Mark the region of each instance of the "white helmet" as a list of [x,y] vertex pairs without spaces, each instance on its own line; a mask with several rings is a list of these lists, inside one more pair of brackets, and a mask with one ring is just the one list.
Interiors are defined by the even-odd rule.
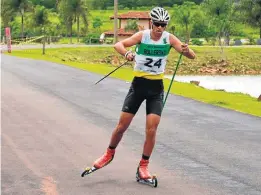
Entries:
[[168,23],[170,19],[170,15],[168,14],[167,10],[163,9],[165,8],[160,7],[156,7],[152,9],[150,13],[150,18],[151,16],[152,21],[162,22],[166,22]]

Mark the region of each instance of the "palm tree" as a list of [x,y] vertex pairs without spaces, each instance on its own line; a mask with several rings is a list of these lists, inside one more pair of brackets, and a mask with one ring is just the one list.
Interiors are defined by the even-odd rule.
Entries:
[[36,6],[35,11],[34,9],[33,20],[34,25],[40,27],[43,33],[43,50],[42,54],[44,55],[45,53],[45,38],[46,26],[49,22],[48,17],[48,12],[46,8],[42,6]]
[[59,4],[61,15],[63,19],[67,25],[68,30],[69,28],[71,39],[71,44],[72,42],[72,26],[75,21],[77,24],[77,40],[79,43],[80,27],[80,18],[84,19],[83,20],[83,23],[85,28],[85,32],[87,32],[88,27],[88,23],[87,16],[88,11],[85,3],[86,3],[85,0],[60,0]]
[[175,18],[175,19],[180,25],[185,26],[186,38],[186,42],[188,43],[190,39],[190,26],[193,24],[195,15],[196,12],[194,11],[196,8],[195,3],[191,2],[186,2],[182,5],[177,7],[179,8],[175,11],[177,12],[173,14],[173,18]]
[[82,19],[84,24],[85,30],[86,33],[88,28],[87,14],[86,14],[88,11],[86,6],[85,5],[85,1],[81,0],[70,0],[72,1],[72,5],[74,16],[75,17],[74,21],[76,21],[77,25],[77,42],[79,42],[80,28],[80,16]]
[[13,14],[14,10],[11,8],[10,1],[8,0],[2,0],[1,3],[1,18],[3,25],[3,27],[8,27],[11,20],[12,20],[14,13]]
[[221,40],[223,35],[225,35],[229,40],[229,36],[231,29],[231,25],[233,24],[232,20],[233,10],[233,0],[205,0],[203,4],[203,7],[205,7],[207,13],[210,19],[210,23],[216,28],[218,38],[221,51],[222,59],[225,60],[224,51],[223,46]]
[[206,12],[211,19],[210,20],[211,23],[216,27],[218,32],[218,37],[220,41],[222,36],[226,28],[228,28],[230,18],[231,19],[233,4],[232,0],[207,0],[203,2],[206,9]]
[[241,14],[242,17],[240,18],[247,22],[251,25],[259,28],[259,36],[261,40],[261,0],[255,0],[257,1],[249,0],[240,0],[238,5],[237,5]]
[[24,18],[25,12],[31,10],[31,1],[29,0],[10,0],[9,3],[10,9],[11,9],[15,12],[20,14],[21,16],[21,38],[24,38]]

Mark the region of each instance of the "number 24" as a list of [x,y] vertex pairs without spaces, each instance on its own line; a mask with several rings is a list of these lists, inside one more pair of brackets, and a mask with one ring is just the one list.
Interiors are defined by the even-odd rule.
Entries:
[[157,61],[152,65],[151,64],[153,63],[153,59],[151,58],[146,58],[146,62],[147,61],[144,65],[149,67],[152,68],[153,66],[157,66],[159,69],[162,64],[162,59],[160,59]]

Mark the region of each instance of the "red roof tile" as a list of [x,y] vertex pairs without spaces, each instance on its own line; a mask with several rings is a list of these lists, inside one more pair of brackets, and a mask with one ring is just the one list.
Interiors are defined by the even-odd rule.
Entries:
[[[132,12],[125,13],[118,15],[118,18],[121,19],[145,19],[150,20],[149,12],[134,11],[130,11]],[[114,16],[111,16],[110,19],[114,19]]]
[[[127,32],[123,29],[118,29],[118,35],[121,36],[130,36],[134,34],[136,32],[132,31],[133,32],[129,31]],[[106,35],[114,35],[114,31],[108,31],[103,33]]]

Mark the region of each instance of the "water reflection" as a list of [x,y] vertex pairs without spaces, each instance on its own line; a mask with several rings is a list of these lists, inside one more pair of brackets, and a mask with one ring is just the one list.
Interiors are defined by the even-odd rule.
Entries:
[[[189,82],[193,80],[198,81],[201,83],[198,85],[208,89],[218,89],[218,90],[222,89],[228,92],[239,92],[243,93],[248,94],[254,97],[258,97],[261,93],[261,75],[255,76],[243,75],[245,76],[180,76],[176,75],[175,77],[175,81],[184,82]],[[173,75],[167,75],[164,77],[171,79]]]

